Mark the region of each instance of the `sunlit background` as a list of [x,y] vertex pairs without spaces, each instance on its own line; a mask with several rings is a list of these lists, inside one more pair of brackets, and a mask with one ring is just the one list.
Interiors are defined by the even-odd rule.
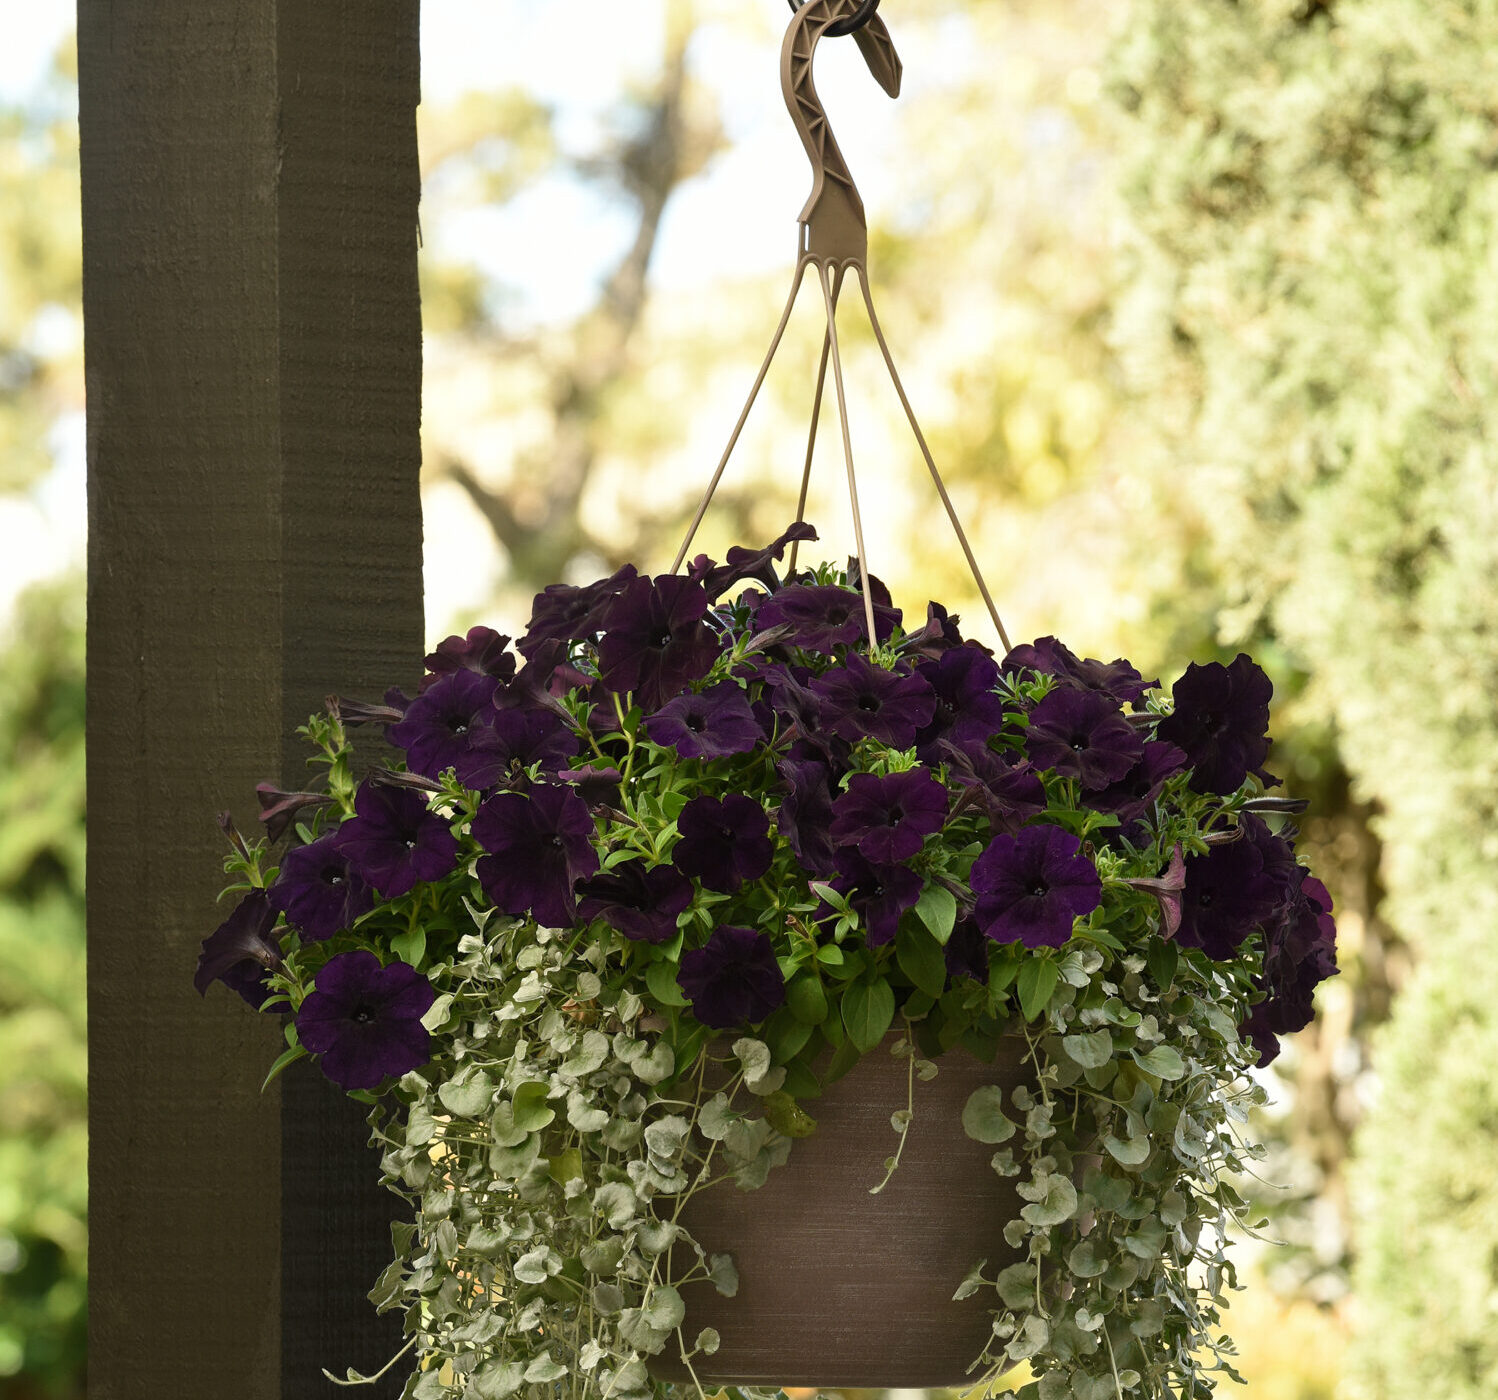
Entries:
[[[1188,662],[1253,651],[1276,680],[1274,769],[1312,805],[1301,848],[1337,898],[1343,975],[1321,989],[1320,1016],[1266,1076],[1278,1105],[1256,1125],[1271,1153],[1249,1195],[1267,1226],[1241,1247],[1243,1292],[1230,1314],[1252,1400],[1484,1400],[1498,1394],[1498,820],[1498,519],[1492,334],[1498,311],[1498,9],[1469,0],[883,0],[907,81],[898,103],[874,86],[851,41],[824,44],[817,81],[869,211],[874,296],[914,406],[1015,639],[1056,632],[1085,655],[1126,655],[1168,683]],[[721,452],[784,302],[810,173],[777,88],[782,0],[631,0],[631,4],[425,1],[423,27],[426,590],[429,640],[482,619],[513,633],[546,582],[589,580],[628,560],[663,571]],[[75,84],[67,9],[27,5],[8,15],[0,60],[0,1040],[0,1398],[81,1397],[85,1330],[82,658],[83,451]],[[848,300],[841,323],[870,562],[908,612],[942,599],[986,642],[995,640],[857,307]],[[794,514],[822,323],[807,293],[698,541],[711,554],[778,534]],[[830,559],[853,548],[835,415],[824,413],[809,512]]]

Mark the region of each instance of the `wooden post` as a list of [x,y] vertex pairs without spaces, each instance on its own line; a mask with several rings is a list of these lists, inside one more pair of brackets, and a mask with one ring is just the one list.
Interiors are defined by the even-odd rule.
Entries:
[[[308,1070],[261,1097],[258,1086],[279,1043],[277,1019],[257,1016],[220,986],[202,1001],[190,986],[200,941],[228,911],[214,904],[222,846],[213,813],[226,806],[251,830],[255,780],[300,778],[303,755],[289,733],[329,692],[378,696],[388,684],[414,682],[422,648],[419,458],[420,326],[416,271],[418,0],[233,0],[128,6],[81,0],[78,13],[89,449],[89,626],[90,1394],[98,1400],[210,1395],[230,1400],[344,1396],[318,1370],[376,1369],[401,1345],[400,1315],[377,1319],[363,1296],[390,1255],[388,1225],[398,1201],[380,1189],[361,1110]],[[401,1375],[358,1395],[399,1395]]]

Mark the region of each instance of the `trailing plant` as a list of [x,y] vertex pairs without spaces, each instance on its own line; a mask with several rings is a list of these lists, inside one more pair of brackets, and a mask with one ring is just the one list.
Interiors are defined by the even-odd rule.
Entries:
[[[1007,1037],[1021,1040],[1033,1075],[1016,1089],[980,1088],[967,1099],[962,1122],[1027,1204],[956,1291],[993,1314],[993,1339],[973,1369],[991,1388],[1023,1361],[1026,1398],[1204,1395],[1231,1365],[1216,1330],[1231,1275],[1222,1227],[1242,1205],[1225,1178],[1256,1155],[1236,1134],[1258,1092],[1244,1072],[1310,1017],[1312,986],[1335,969],[1329,898],[1294,856],[1286,802],[1267,795],[1269,682],[1249,658],[1188,668],[1168,695],[1126,662],[1082,660],[1051,637],[994,658],[936,604],[910,629],[876,580],[826,565],[780,578],[776,565],[788,542],[816,537],[799,524],[769,547],[652,580],[628,568],[591,586],[545,589],[517,643],[481,627],[436,649],[417,695],[370,705],[335,700],[303,730],[324,780],[300,793],[261,785],[264,840],[231,834],[237,908],[204,945],[197,986],[221,979],[260,1009],[285,1015],[283,1066],[308,1054],[369,1108],[387,1185],[417,1207],[416,1221],[392,1226],[395,1259],[369,1296],[380,1310],[401,1306],[419,1359],[408,1398],[661,1395],[648,1359],[665,1354],[709,1375],[718,1335],[691,1322],[693,1289],[736,1290],[733,1259],[684,1226],[683,1205],[702,1190],[758,1187],[816,1127],[817,1098],[866,1053],[907,1059],[910,1102],[893,1116],[889,1158],[869,1163],[873,1191],[890,1175],[946,1053],[993,1059]],[[405,759],[354,781],[349,729],[378,723]],[[270,847],[293,827],[298,839],[276,862]]]

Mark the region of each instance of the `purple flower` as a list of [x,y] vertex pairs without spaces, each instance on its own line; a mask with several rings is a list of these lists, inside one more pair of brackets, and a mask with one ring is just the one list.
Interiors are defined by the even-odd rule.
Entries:
[[516,672],[515,656],[506,650],[510,639],[485,626],[475,626],[469,630],[465,639],[452,634],[439,643],[435,651],[425,657],[426,674],[419,687],[419,693],[426,692],[441,676],[463,670],[507,682]]
[[1236,791],[1251,771],[1270,781],[1260,770],[1271,746],[1267,734],[1272,683],[1245,653],[1239,653],[1232,663],[1191,664],[1173,687],[1174,713],[1160,720],[1156,737],[1178,745],[1185,753],[1194,771],[1189,785],[1198,792],[1226,795]]
[[596,830],[586,803],[569,787],[539,783],[526,793],[501,793],[485,801],[473,818],[471,829],[474,838],[488,854],[477,862],[476,875],[495,908],[514,915],[531,914],[542,927],[561,928],[573,924],[576,912],[574,882],[598,870],[598,857],[591,842]]
[[611,576],[585,586],[553,584],[534,597],[531,619],[526,633],[516,644],[519,651],[528,658],[546,641],[568,642],[588,638],[601,630],[604,616],[613,599],[638,575],[635,565],[627,564]]
[[768,870],[774,853],[766,813],[756,800],[740,794],[731,794],[721,799],[702,795],[687,802],[676,820],[681,838],[672,852],[676,866],[685,874],[697,877],[706,889],[731,894],[745,882],[756,880]]
[[541,772],[551,774],[561,770],[578,751],[578,740],[575,734],[556,714],[544,709],[502,709],[490,711],[485,721],[469,733],[470,748],[456,775],[468,788],[485,789],[514,780],[533,765],[539,765]]
[[296,1016],[296,1025],[301,1044],[321,1058],[323,1073],[345,1090],[373,1089],[387,1076],[400,1076],[425,1064],[431,1057],[431,1036],[420,1020],[436,999],[433,987],[415,968],[399,960],[382,967],[373,952],[360,950],[335,955],[317,972],[314,990],[307,995]]
[[599,645],[600,678],[608,689],[617,692],[634,692],[636,701],[647,711],[655,710],[710,670],[721,649],[717,637],[703,621],[708,601],[702,585],[680,576],[633,579],[610,604],[605,617],[605,633]]
[[945,960],[949,981],[963,976],[985,984],[989,977],[989,952],[990,944],[975,920],[969,917],[957,920],[944,949]]
[[[920,656],[927,659],[937,659],[950,649],[965,645],[957,626],[960,617],[949,616],[944,606],[934,601],[929,601],[926,625],[904,637],[899,648],[902,654]],[[981,644],[973,642],[966,644],[975,649],[980,649]],[[986,648],[981,648],[982,654],[990,655]]]
[[[866,638],[865,610],[861,592],[835,585],[795,584],[783,588],[761,603],[756,615],[756,626],[763,629],[787,624],[794,627],[793,643],[801,649],[831,654],[836,645],[851,645]],[[875,601],[875,626],[881,642],[888,639],[899,620],[899,611]]]
[[1142,757],[1143,741],[1109,696],[1058,685],[1031,710],[1025,748],[1031,761],[1038,769],[1052,769],[1060,776],[1078,778],[1084,791],[1097,791],[1124,777]]
[[984,743],[1004,726],[1005,716],[1002,698],[993,691],[1000,672],[993,659],[975,646],[959,646],[944,651],[938,659],[919,662],[915,672],[930,684],[936,698],[932,720],[916,733],[917,753],[928,763],[940,761],[940,742],[946,740],[961,746]]
[[1213,846],[1205,856],[1192,856],[1185,861],[1185,881],[1181,896],[1181,923],[1176,938],[1183,946],[1203,948],[1213,959],[1224,960],[1231,958],[1250,932],[1273,914],[1279,899],[1274,880],[1265,873],[1263,856],[1252,840],[1241,838],[1226,844]]
[[356,919],[374,906],[374,892],[350,866],[349,861],[334,845],[336,833],[328,833],[311,843],[285,853],[276,882],[269,891],[270,902],[309,940],[322,941],[352,926]]
[[785,1002],[785,984],[768,935],[743,927],[725,926],[715,929],[703,948],[682,953],[677,981],[691,1002],[693,1014],[700,1023],[718,1029],[728,1029],[762,1021]]
[[880,777],[864,773],[851,776],[845,792],[833,802],[832,840],[842,846],[853,845],[872,865],[891,864],[907,859],[920,849],[926,835],[940,830],[947,814],[947,792],[924,767]]
[[1182,848],[1178,842],[1174,847],[1165,873],[1159,877],[1146,877],[1129,879],[1124,882],[1157,898],[1160,908],[1160,936],[1165,939],[1172,939],[1179,929],[1182,916],[1182,892],[1185,882],[1185,869]]
[[239,994],[249,1005],[258,1010],[273,992],[266,982],[267,973],[282,966],[281,948],[273,933],[277,916],[264,891],[255,890],[246,895],[222,924],[203,942],[193,984],[203,996],[213,981],[218,980]]
[[446,818],[431,810],[419,792],[366,781],[355,796],[355,816],[344,823],[333,836],[336,849],[347,858],[352,868],[387,900],[409,892],[418,881],[437,881],[457,866],[458,846]]
[[272,842],[278,841],[302,810],[330,805],[334,800],[330,795],[307,792],[286,792],[267,782],[256,784],[256,793],[260,808],[259,819],[265,827],[268,839]]
[[630,939],[658,944],[669,941],[677,931],[677,918],[691,903],[693,892],[690,882],[674,865],[647,867],[642,860],[627,860],[607,872],[579,880],[575,893],[580,897],[579,918],[585,921],[600,918]]
[[[921,877],[905,865],[870,864],[851,846],[837,851],[835,862],[839,875],[831,883],[833,889],[845,896],[865,927],[867,944],[873,948],[893,941],[897,932],[900,915],[918,902],[923,887]],[[825,904],[814,917],[821,919],[832,911]]]
[[498,682],[495,677],[459,668],[441,676],[411,702],[402,720],[387,730],[387,740],[406,751],[408,769],[436,779],[448,768],[465,769],[470,754],[474,732],[482,719],[492,714],[492,701]]
[[1173,744],[1160,741],[1144,742],[1141,757],[1123,777],[1090,794],[1087,801],[1097,810],[1117,814],[1124,827],[1142,816],[1150,804],[1157,798],[1167,779],[1186,765],[1186,755]]
[[725,564],[715,566],[704,559],[705,568],[694,569],[693,576],[701,579],[709,600],[716,600],[744,579],[754,579],[772,593],[780,586],[772,561],[780,560],[787,545],[794,541],[812,541],[818,539],[815,529],[804,521],[792,525],[769,546],[757,551],[737,546],[729,548]]
[[951,815],[972,801],[980,803],[985,807],[994,830],[1013,833],[1030,817],[1042,812],[1048,803],[1044,785],[1026,761],[1012,762],[1010,754],[998,754],[983,744],[960,749],[945,740],[940,745],[941,757],[948,765],[950,780],[966,790]]
[[833,814],[829,769],[826,764],[812,759],[789,758],[777,765],[777,770],[789,788],[782,800],[777,819],[778,829],[804,870],[814,877],[825,878],[835,873],[834,850],[830,830]]
[[842,666],[832,668],[811,682],[811,690],[821,700],[823,720],[835,735],[851,743],[862,737],[872,737],[901,750],[913,746],[917,730],[930,723],[937,700],[930,684],[919,675],[900,675],[872,665],[856,654],[850,654]]
[[1264,962],[1257,984],[1267,997],[1256,1005],[1242,1029],[1245,1037],[1260,1050],[1259,1065],[1268,1064],[1279,1052],[1278,1036],[1300,1030],[1312,1020],[1314,988],[1323,980],[1338,973],[1335,949],[1335,930],[1331,898],[1324,885],[1299,867],[1302,879],[1288,912],[1268,933]]
[[1093,691],[1111,698],[1119,705],[1138,702],[1146,690],[1158,686],[1158,681],[1145,681],[1138,670],[1125,660],[1116,658],[1111,664],[1093,659],[1080,659],[1055,637],[1048,636],[1013,649],[1004,659],[1003,670],[1009,673],[1025,667],[1040,674],[1051,675],[1081,689]]
[[674,748],[682,758],[715,758],[750,751],[765,738],[742,687],[731,681],[724,681],[703,692],[679,694],[645,722],[646,732],[655,744]]
[[589,808],[616,806],[619,800],[622,776],[617,768],[592,765],[584,765],[577,768],[558,772],[556,776],[560,781],[571,785]]
[[1048,825],[1024,828],[1016,836],[1000,835],[979,855],[971,870],[970,883],[978,897],[975,916],[987,937],[999,943],[1020,942],[1029,948],[1060,947],[1070,939],[1075,919],[1087,915],[1101,903],[1101,881],[1093,862],[1082,854],[1079,839],[1060,828]]

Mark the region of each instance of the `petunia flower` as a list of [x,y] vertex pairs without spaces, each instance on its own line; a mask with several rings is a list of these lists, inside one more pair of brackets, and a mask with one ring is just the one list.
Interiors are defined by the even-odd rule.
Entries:
[[913,746],[918,730],[931,722],[937,700],[930,684],[918,675],[901,675],[870,664],[862,657],[852,653],[842,666],[832,668],[811,682],[810,688],[821,702],[823,722],[832,733],[851,743],[862,737],[872,737],[901,750]]
[[257,1010],[273,994],[266,982],[267,973],[282,967],[281,949],[273,933],[278,915],[264,891],[254,890],[245,896],[225,921],[203,942],[193,984],[202,996],[214,980],[221,981]]
[[1046,809],[1047,797],[1043,784],[1028,762],[1015,755],[996,753],[985,745],[960,748],[943,740],[939,746],[941,759],[947,764],[950,781],[966,789],[953,810],[952,815],[969,803],[975,802],[984,807],[995,832],[1014,833],[1028,819]]
[[[756,626],[763,628],[784,625],[794,626],[793,642],[796,647],[831,655],[837,645],[851,645],[866,639],[867,628],[863,598],[860,592],[836,585],[794,584],[781,589],[761,603],[756,615]],[[875,602],[875,624],[881,642],[888,640],[899,620],[898,610]]]
[[270,782],[262,782],[256,785],[256,794],[260,809],[258,816],[265,828],[268,839],[273,843],[279,839],[303,810],[331,805],[335,799],[329,794],[323,793],[283,791]]
[[300,1043],[317,1056],[325,1074],[345,1090],[371,1090],[388,1076],[400,1076],[427,1063],[431,1056],[431,1035],[420,1022],[435,1000],[435,991],[425,977],[408,963],[396,961],[382,967],[376,955],[366,949],[334,955],[316,974],[315,984],[297,1012],[296,1023]]
[[555,774],[578,752],[578,739],[573,730],[548,709],[493,709],[471,733],[469,751],[457,770],[457,777],[469,788],[486,789],[508,782],[533,765],[539,765],[542,773]]
[[921,849],[925,836],[941,829],[947,814],[947,792],[924,767],[879,777],[868,773],[852,775],[845,791],[832,803],[833,819],[830,831],[833,841],[842,846],[855,845],[859,854],[873,865],[888,865],[907,859]]
[[[901,914],[918,902],[923,886],[921,877],[907,866],[898,864],[873,864],[863,858],[854,847],[845,847],[836,852],[835,863],[838,874],[830,886],[845,897],[864,925],[867,944],[872,947],[882,946],[895,939]],[[814,916],[820,920],[832,911],[825,903]]]
[[565,642],[582,640],[593,636],[602,629],[604,615],[615,597],[638,576],[634,565],[627,564],[610,577],[584,586],[561,584],[550,585],[534,597],[531,618],[526,633],[516,643],[517,649],[529,659],[546,641]]
[[447,818],[431,810],[421,793],[366,780],[355,796],[355,816],[345,821],[334,834],[334,845],[355,871],[383,897],[391,900],[410,891],[418,881],[438,881],[457,866],[458,848]]
[[978,896],[974,916],[987,937],[999,943],[1019,942],[1030,948],[1063,946],[1071,937],[1075,920],[1092,912],[1101,902],[1101,881],[1094,863],[1082,853],[1079,839],[1061,828],[1049,825],[1023,828],[1016,836],[998,835],[975,861],[970,874],[970,886]]
[[769,592],[775,592],[781,585],[772,563],[781,559],[787,546],[793,541],[813,541],[818,538],[815,529],[804,521],[791,526],[764,549],[752,550],[737,546],[729,548],[724,565],[714,565],[701,556],[704,567],[695,568],[692,576],[700,579],[710,601],[720,598],[737,584],[747,579],[760,583]]
[[448,768],[465,768],[471,752],[474,734],[482,719],[493,714],[492,703],[498,680],[492,676],[461,668],[435,678],[434,682],[411,702],[402,720],[386,730],[387,741],[405,750],[408,769],[436,779]]
[[1272,684],[1266,674],[1243,652],[1230,663],[1191,664],[1173,687],[1174,712],[1160,720],[1156,737],[1174,743],[1185,752],[1193,770],[1190,786],[1197,792],[1225,795],[1235,792],[1251,772],[1269,780],[1260,770],[1272,744],[1267,735]]
[[721,799],[703,795],[688,801],[676,820],[681,838],[672,852],[674,863],[684,874],[697,877],[706,889],[732,894],[745,882],[758,879],[768,870],[774,855],[766,813],[758,801],[744,795],[730,794]]
[[643,860],[631,859],[614,866],[610,871],[578,881],[574,891],[579,898],[579,918],[584,921],[600,918],[630,939],[657,944],[669,941],[677,932],[677,917],[688,907],[694,895],[690,882],[673,864],[648,867]]
[[743,689],[733,681],[724,681],[700,693],[688,692],[677,696],[645,721],[645,730],[653,742],[674,749],[683,758],[714,758],[752,751],[765,737]]
[[917,656],[935,661],[951,649],[965,645],[986,655],[992,654],[978,642],[965,643],[958,628],[960,617],[948,614],[944,606],[934,601],[928,601],[927,620],[922,627],[908,634],[899,644],[900,654]]
[[545,928],[563,928],[575,922],[574,882],[598,870],[598,857],[592,843],[596,828],[586,803],[569,787],[539,783],[524,793],[500,793],[484,802],[473,818],[470,832],[487,854],[476,863],[475,874],[495,907],[513,915],[531,914]]
[[834,848],[830,832],[833,810],[829,767],[816,759],[791,757],[777,765],[777,771],[788,786],[777,815],[777,828],[795,855],[803,870],[814,877],[827,878],[835,873]]
[[1025,743],[1026,752],[1036,768],[1054,770],[1059,776],[1077,778],[1084,791],[1097,791],[1124,777],[1142,757],[1143,741],[1109,696],[1059,685],[1038,702],[1030,713]]
[[1182,846],[1176,843],[1166,870],[1162,876],[1150,878],[1134,878],[1124,881],[1130,886],[1155,896],[1159,903],[1161,915],[1160,936],[1165,939],[1173,939],[1181,924],[1182,891],[1185,883],[1185,869]]
[[1054,636],[1048,636],[1012,649],[1004,659],[1002,669],[1008,673],[1027,668],[1040,674],[1053,676],[1072,686],[1107,696],[1119,705],[1139,702],[1146,690],[1157,687],[1158,680],[1145,681],[1138,670],[1125,660],[1116,658],[1111,664],[1089,658],[1079,658]]
[[927,763],[940,762],[940,743],[945,740],[961,746],[984,743],[1004,726],[1005,718],[1003,699],[993,690],[999,675],[997,662],[975,646],[957,646],[944,651],[938,659],[919,662],[915,672],[931,685],[936,701],[931,721],[916,733],[917,754]]
[[715,929],[704,947],[682,953],[677,982],[692,1004],[692,1013],[700,1023],[716,1029],[728,1029],[760,1022],[785,1003],[785,983],[770,940],[766,933],[742,927],[722,926]]
[[634,579],[610,603],[604,618],[605,629],[598,651],[600,680],[613,692],[633,692],[638,703],[648,711],[655,710],[709,671],[721,650],[719,640],[703,620],[709,600],[701,584],[680,576]]
[[309,844],[287,851],[281,862],[278,878],[268,892],[272,907],[282,912],[307,940],[320,941],[351,927],[355,920],[374,906],[374,891],[351,867],[347,857],[335,847],[335,833],[329,832]]
[[463,670],[505,681],[513,677],[516,670],[515,656],[506,649],[511,639],[486,626],[474,626],[463,639],[453,634],[445,639],[424,660],[427,673],[419,686],[418,693],[424,693],[444,675]]
[[986,984],[989,977],[989,951],[991,944],[973,918],[959,918],[955,924],[944,948],[944,956],[949,981],[964,977]]
[[556,780],[569,784],[590,809],[601,807],[616,807],[619,801],[622,776],[618,768],[590,764],[571,769],[557,771]]
[[1186,755],[1173,744],[1154,740],[1143,743],[1141,756],[1131,769],[1120,778],[1104,787],[1089,793],[1088,803],[1099,811],[1116,814],[1125,827],[1138,819],[1158,796],[1168,778],[1186,765]]
[[1206,855],[1189,857],[1185,863],[1185,881],[1181,899],[1181,923],[1176,938],[1183,946],[1203,948],[1215,960],[1231,959],[1248,934],[1272,915],[1279,900],[1274,880],[1265,874],[1263,855],[1251,840],[1242,839],[1212,848]]

